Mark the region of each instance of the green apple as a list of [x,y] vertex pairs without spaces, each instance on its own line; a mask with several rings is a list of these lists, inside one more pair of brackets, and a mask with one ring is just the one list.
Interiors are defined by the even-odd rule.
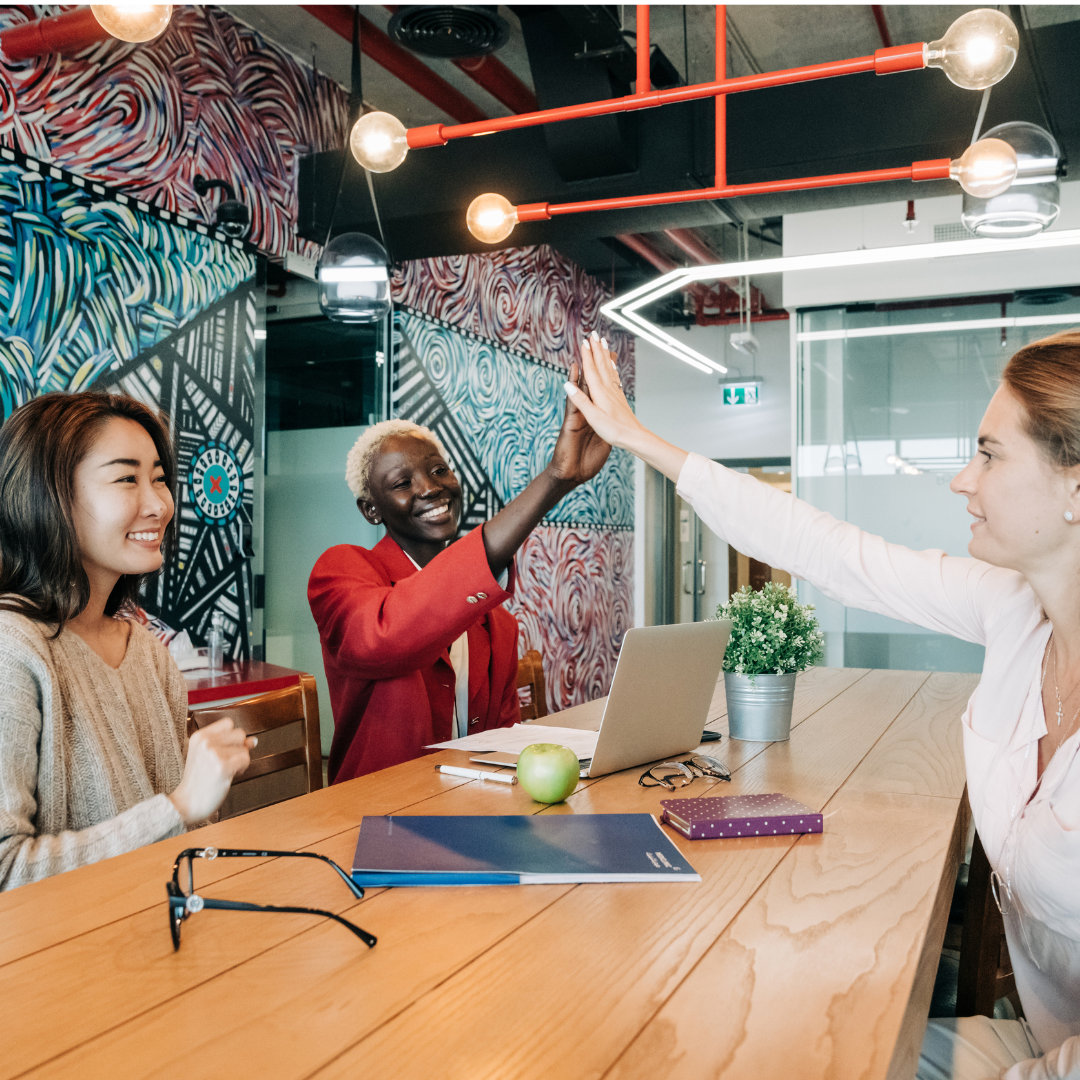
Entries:
[[519,785],[536,801],[549,804],[562,801],[576,789],[579,773],[579,763],[577,755],[566,746],[548,743],[537,743],[526,746],[520,753],[517,764],[517,774]]

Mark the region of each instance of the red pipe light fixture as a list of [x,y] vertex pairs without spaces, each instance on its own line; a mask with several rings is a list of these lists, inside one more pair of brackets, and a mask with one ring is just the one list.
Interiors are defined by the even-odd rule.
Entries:
[[1017,30],[1009,18],[997,9],[981,8],[966,13],[955,20],[943,37],[925,47],[926,66],[940,68],[954,84],[966,89],[984,90],[1002,80],[1013,67],[1017,56],[1019,41]]
[[405,159],[408,149],[406,138],[407,131],[402,122],[391,114],[379,110],[364,114],[356,121],[350,133],[349,144],[353,155],[364,168],[372,172],[383,173],[396,169]]
[[471,234],[483,242],[492,244],[501,242],[509,236],[518,222],[518,210],[502,195],[495,193],[485,193],[475,198],[469,205],[466,216],[466,224]]
[[117,39],[133,43],[145,42],[157,37],[165,30],[171,20],[173,4],[150,4],[138,2],[121,2],[110,4],[90,4],[93,15],[104,30]]
[[[1019,35],[1008,17],[993,9],[976,9],[958,18],[939,41],[879,49],[872,56],[732,79],[718,77],[714,82],[654,91],[639,78],[639,92],[623,97],[457,125],[434,124],[408,129],[389,114],[375,112],[359,119],[350,136],[350,148],[361,165],[372,171],[389,172],[403,162],[410,148],[443,145],[452,139],[711,97],[722,100],[727,94],[866,71],[882,74],[938,66],[956,86],[981,90],[1003,79],[1016,61]],[[516,206],[488,192],[474,200],[465,217],[471,232],[482,242],[497,243],[506,239],[518,221],[545,220],[561,214],[666,204],[900,179],[921,180],[952,178],[968,193],[986,199],[1007,189],[1016,177],[1016,153],[1000,140],[980,140],[959,158],[917,162],[908,167],[744,185],[727,185],[719,174],[713,188],[559,204],[535,203]],[[637,47],[640,73],[649,53],[647,5],[639,5]],[[723,25],[718,6],[717,30]],[[718,146],[717,162],[724,161]]]
[[151,40],[164,31],[172,17],[172,5],[121,4],[80,6],[65,13],[11,26],[0,32],[0,49],[8,60],[15,61],[30,59],[46,54],[75,52],[100,42],[110,35],[120,40],[135,43]]

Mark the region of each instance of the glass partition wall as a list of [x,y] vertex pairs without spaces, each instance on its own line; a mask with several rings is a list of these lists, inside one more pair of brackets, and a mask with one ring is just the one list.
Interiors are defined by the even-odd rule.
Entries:
[[[949,482],[975,452],[978,425],[1007,360],[1019,347],[1066,327],[1080,325],[1080,288],[1003,296],[964,297],[886,304],[866,304],[800,311],[794,330],[798,395],[796,493],[814,505],[870,531],[914,548],[938,548],[955,555],[966,555],[970,521],[963,498],[950,492]],[[826,639],[826,665],[977,672],[982,664],[982,647],[838,604],[801,582],[801,598],[815,602]]]

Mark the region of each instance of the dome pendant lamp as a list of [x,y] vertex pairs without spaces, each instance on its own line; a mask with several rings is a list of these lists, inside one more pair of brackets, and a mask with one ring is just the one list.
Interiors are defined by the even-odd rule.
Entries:
[[[348,232],[332,238],[334,221],[345,178],[347,158],[343,147],[339,183],[325,244],[316,267],[319,305],[325,316],[335,322],[365,324],[378,322],[390,312],[389,258],[384,245],[365,233]],[[401,132],[400,145],[404,146],[404,127],[390,114],[373,112],[359,118],[350,131],[349,147],[366,170],[384,173],[399,164],[406,151],[401,149],[399,160],[389,164],[400,148],[394,145]],[[361,87],[359,11],[354,8],[353,27],[350,115],[354,116],[363,111],[363,99]],[[370,175],[366,175],[380,235],[382,228]],[[365,148],[367,161],[357,152],[358,144]]]
[[1026,122],[1011,122],[996,126],[986,133],[987,141],[1003,142],[1011,147],[1017,159],[1015,179],[1003,190],[985,194],[965,191],[961,219],[968,231],[978,237],[1020,237],[1034,235],[1048,228],[1057,218],[1060,208],[1059,174],[1061,151],[1054,137],[1040,126]]

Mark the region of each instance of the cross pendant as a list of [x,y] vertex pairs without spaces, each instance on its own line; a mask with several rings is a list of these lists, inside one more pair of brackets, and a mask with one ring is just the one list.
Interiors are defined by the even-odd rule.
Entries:
[[1059,700],[1057,704],[1056,716],[1056,720],[1057,726],[1061,725],[1063,717],[1063,711],[1062,702]]

